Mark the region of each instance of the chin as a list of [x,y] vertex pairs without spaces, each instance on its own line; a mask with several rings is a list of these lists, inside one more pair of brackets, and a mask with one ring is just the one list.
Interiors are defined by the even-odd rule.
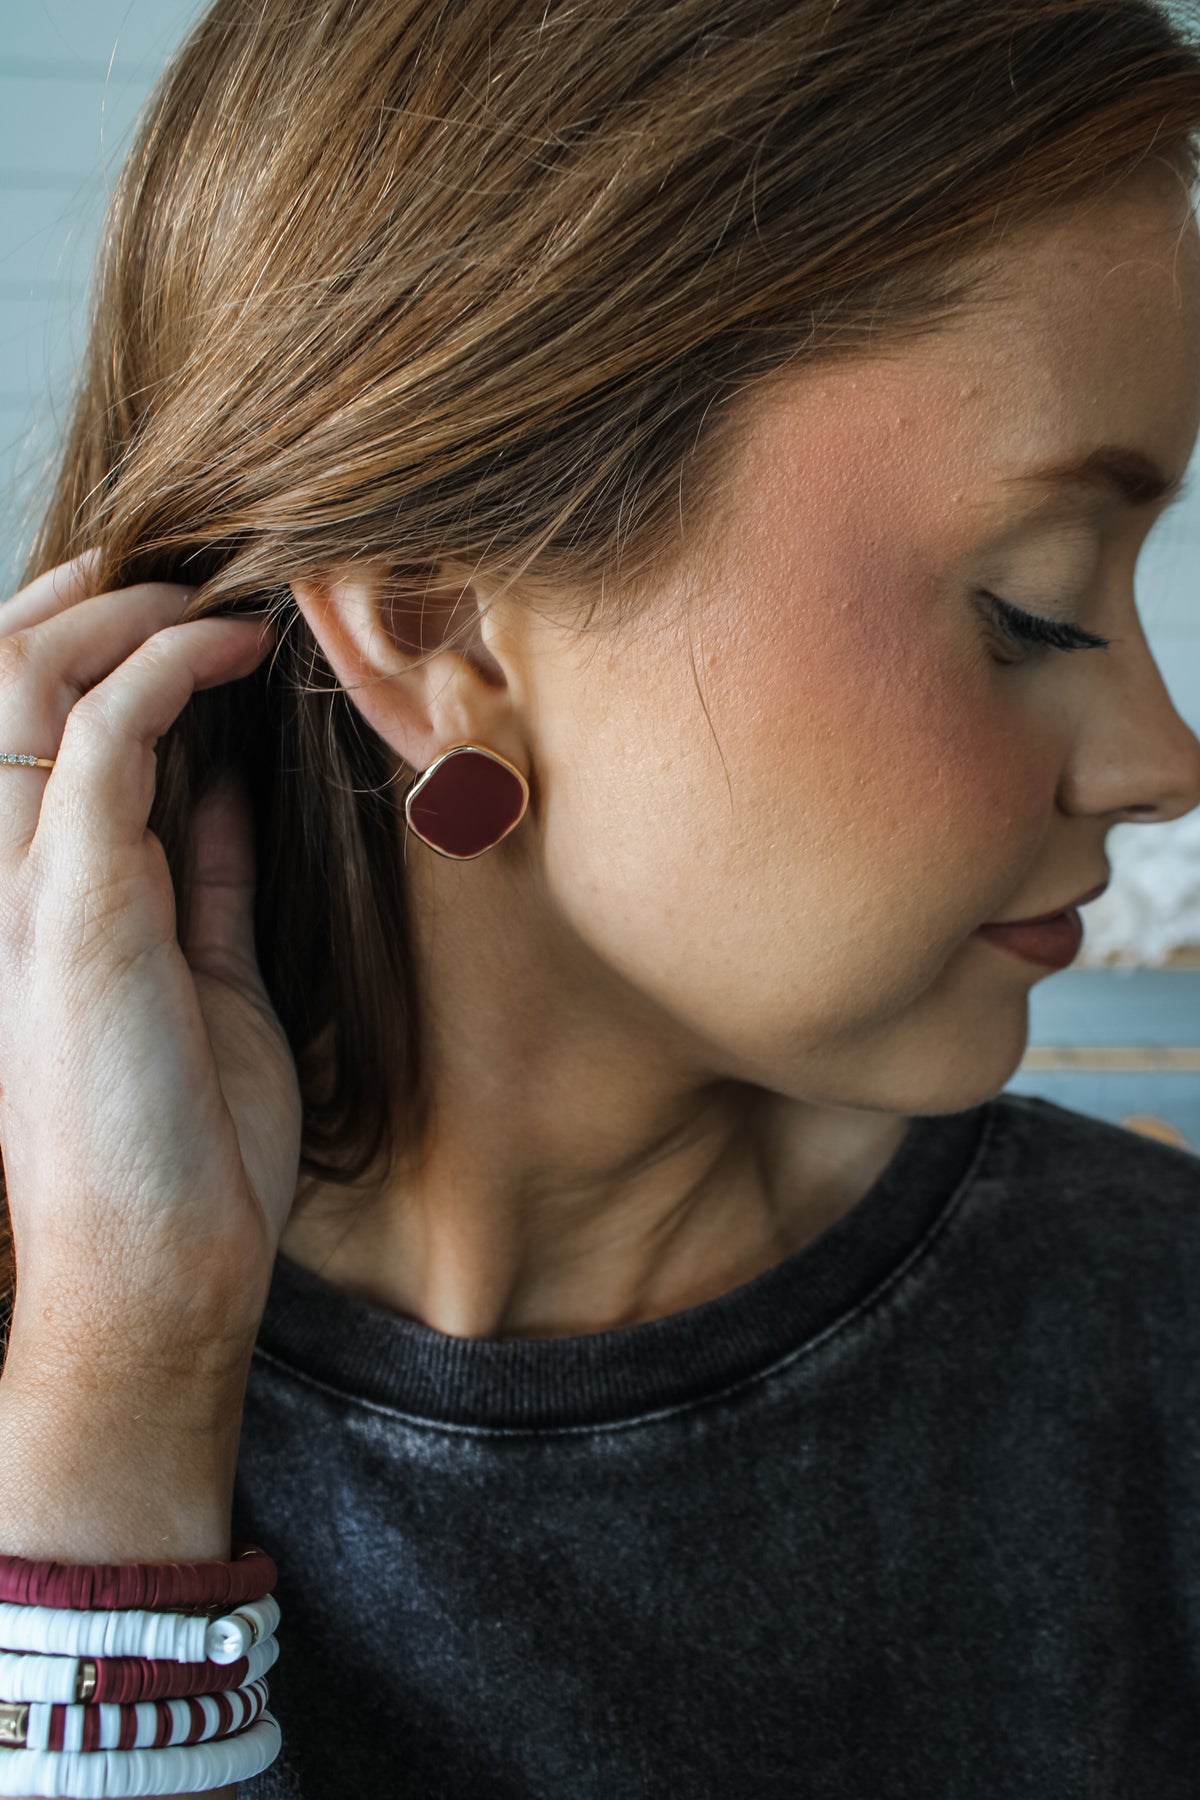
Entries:
[[956,1113],[982,1104],[1002,1091],[1019,1069],[1028,1047],[1029,1017],[1027,989],[1012,988],[1000,995],[993,988],[982,1002],[976,985],[949,978],[904,1017],[895,1019],[868,1052],[861,1044],[855,1054],[855,1094],[842,1104],[915,1116]]

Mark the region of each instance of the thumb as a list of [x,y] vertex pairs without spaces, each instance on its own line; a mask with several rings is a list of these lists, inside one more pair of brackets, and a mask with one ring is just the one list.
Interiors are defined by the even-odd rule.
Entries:
[[254,939],[254,907],[256,876],[253,809],[247,783],[235,770],[224,770],[195,806],[191,823],[191,887],[189,914],[180,945],[190,965],[199,972],[221,975],[233,964],[257,967]]

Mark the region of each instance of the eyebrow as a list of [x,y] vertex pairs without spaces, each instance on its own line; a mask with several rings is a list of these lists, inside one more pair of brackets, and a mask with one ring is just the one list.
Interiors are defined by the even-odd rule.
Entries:
[[1097,448],[1081,458],[1051,463],[1009,478],[1006,484],[1021,489],[1038,487],[1065,488],[1073,486],[1088,486],[1099,489],[1136,508],[1177,499],[1187,486],[1186,473],[1171,477],[1150,457],[1134,447],[1107,445]]

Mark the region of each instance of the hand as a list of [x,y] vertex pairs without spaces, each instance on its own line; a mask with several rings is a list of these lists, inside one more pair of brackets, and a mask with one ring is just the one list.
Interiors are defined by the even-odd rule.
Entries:
[[241,783],[226,782],[197,805],[194,821],[196,895],[187,942],[177,941],[175,895],[163,846],[147,826],[156,780],[155,745],[195,691],[250,674],[274,639],[260,621],[224,618],[177,623],[193,591],[173,584],[147,583],[92,596],[92,556],[48,572],[0,607],[0,751],[56,757],[55,769],[0,767],[0,1136],[19,1275],[13,1338],[23,1317],[42,1351],[62,1349],[70,1367],[102,1344],[107,1361],[158,1359],[164,1371],[248,1356],[261,1316],[277,1244],[295,1194],[300,1152],[301,1102],[294,1061],[258,970],[253,934],[254,855],[250,801]]

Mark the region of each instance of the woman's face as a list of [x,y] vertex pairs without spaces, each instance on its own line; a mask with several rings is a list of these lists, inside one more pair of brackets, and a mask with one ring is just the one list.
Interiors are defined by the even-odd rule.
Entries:
[[[504,669],[538,810],[519,827],[552,927],[641,1005],[649,999],[704,1073],[735,1076],[816,1103],[915,1113],[958,1110],[1002,1088],[1026,1049],[1028,990],[1048,973],[975,936],[977,926],[1055,910],[1106,879],[1105,835],[1116,822],[1175,818],[1200,803],[1200,741],[1175,712],[1134,610],[1134,561],[1163,504],[1133,503],[1101,479],[1037,483],[1032,472],[1116,446],[1181,476],[1200,424],[1200,236],[1179,187],[1159,171],[1007,243],[996,262],[1004,294],[957,325],[872,360],[798,375],[768,400],[730,492],[719,549],[620,633],[576,636],[516,610],[489,615],[484,638]],[[1113,640],[1109,650],[1018,650],[976,608],[980,591]]]

